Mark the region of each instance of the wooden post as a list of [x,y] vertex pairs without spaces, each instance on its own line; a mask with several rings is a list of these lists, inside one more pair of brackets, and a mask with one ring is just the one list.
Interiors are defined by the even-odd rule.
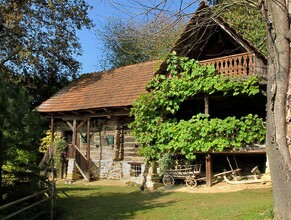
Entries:
[[51,220],[55,219],[56,215],[56,209],[55,211],[56,203],[55,204],[56,196],[56,188],[55,181],[52,181],[51,184],[52,184],[51,188],[52,186],[51,193],[51,209],[50,218]]
[[76,142],[77,136],[77,122],[74,118],[73,123],[73,128],[72,132],[73,130],[72,139],[72,144],[75,145],[76,145],[77,140]]
[[72,150],[72,158],[74,158],[75,160],[76,155],[76,151],[75,147],[77,144],[77,120],[74,119],[73,121],[73,125],[72,130],[73,131],[72,138],[72,145],[75,145],[71,148]]
[[[206,169],[206,185],[207,187],[211,187],[212,185],[212,159],[211,154],[207,154],[205,159]],[[205,106],[204,110],[204,113],[207,115],[209,115],[209,95],[207,94],[205,94],[204,99],[204,105],[205,103],[204,108]]]
[[52,157],[53,153],[53,149],[54,137],[55,139],[54,134],[54,116],[51,116],[51,123],[50,128],[51,136],[50,145],[49,154],[49,158]]
[[54,150],[53,148],[55,136],[54,138],[54,116],[51,116],[51,140],[49,154],[49,160],[51,157],[52,161],[51,165],[52,167],[51,166],[52,174],[52,180],[54,181],[55,176],[54,173],[55,173],[54,170],[55,169],[54,164],[54,160],[53,156],[55,148]]
[[204,107],[204,113],[207,115],[209,115],[209,95],[207,94],[205,94],[204,99],[204,105],[205,109]]
[[87,159],[88,175],[87,177],[90,182],[90,118],[88,118],[87,123]]
[[207,154],[205,158],[206,168],[206,185],[207,187],[211,187],[212,185],[213,178],[212,167],[212,156],[211,154]]

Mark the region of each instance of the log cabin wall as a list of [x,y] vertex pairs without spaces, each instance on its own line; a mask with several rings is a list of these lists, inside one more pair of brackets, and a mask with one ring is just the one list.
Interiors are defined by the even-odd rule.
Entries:
[[[139,146],[133,136],[132,131],[128,128],[128,124],[133,120],[128,117],[113,117],[109,119],[103,118],[91,118],[90,137],[90,142],[91,174],[94,179],[130,179],[136,182],[141,182],[142,178],[141,174],[144,169],[144,158],[138,155],[138,150]],[[87,145],[86,126],[84,126],[78,131],[77,138],[77,144],[83,155],[87,155]],[[71,132],[69,127],[64,122],[60,121],[56,125],[57,130],[62,132],[64,137],[66,137],[68,143],[71,143]],[[134,169],[138,168],[141,173],[136,174]]]
[[267,66],[266,59],[265,61],[262,57],[256,56],[254,56],[254,72],[260,79],[262,84],[265,84],[267,81]]

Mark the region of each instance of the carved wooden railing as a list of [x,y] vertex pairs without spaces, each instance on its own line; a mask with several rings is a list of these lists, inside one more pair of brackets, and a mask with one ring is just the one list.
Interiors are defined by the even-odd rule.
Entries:
[[75,162],[80,172],[84,178],[88,181],[90,181],[90,161],[84,156],[80,150],[76,145],[70,144],[69,146],[69,150],[68,154],[69,158],[74,158],[75,160]]
[[214,65],[214,66],[217,71],[218,72],[222,74],[229,75],[245,76],[254,75],[254,58],[255,54],[254,53],[246,52],[248,53],[243,53],[229,56],[221,57],[207,60],[199,61],[200,64],[204,66],[209,65]]

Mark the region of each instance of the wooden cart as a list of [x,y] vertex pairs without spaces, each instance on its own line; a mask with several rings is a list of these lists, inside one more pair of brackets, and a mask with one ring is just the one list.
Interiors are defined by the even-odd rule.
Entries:
[[[189,178],[194,179],[194,180],[198,178],[201,172],[201,165],[203,164],[196,164],[194,165],[181,165],[175,169],[172,169],[166,170],[162,180],[164,185],[169,186],[173,186],[175,183],[175,179],[181,179],[185,181],[187,185],[188,185],[186,180]],[[191,184],[193,184],[194,188],[197,185],[197,181],[191,181]],[[190,181],[188,181],[189,183],[190,185]],[[195,183],[196,185],[194,186]]]
[[[173,186],[175,183],[175,179],[180,179],[184,180],[187,186],[190,187],[196,187],[198,181],[204,182],[206,181],[206,177],[202,177],[200,176],[201,172],[201,164],[198,164],[194,165],[179,165],[174,168],[176,169],[172,169],[166,170],[162,180],[165,186]],[[236,160],[234,156],[233,160],[234,159],[236,170],[232,165],[227,155],[226,158],[229,164],[230,168],[230,170],[224,170],[223,172],[213,175],[213,178],[219,177],[224,178],[225,181],[230,184],[236,184],[255,183],[259,183],[263,181],[260,178],[260,173],[257,166],[254,168],[252,170],[253,175],[245,176],[241,176],[240,173],[241,169],[239,168]]]
[[[201,164],[197,164],[195,165],[190,165],[190,167],[186,168],[182,168],[172,169],[166,170],[162,180],[164,185],[167,186],[173,186],[175,183],[175,179],[180,179],[184,180],[187,186],[190,187],[195,187],[197,186],[197,182],[204,182],[206,181],[206,177],[202,177],[200,176],[201,172]],[[213,175],[214,178],[218,177],[222,177],[226,178],[227,175],[229,180],[229,178],[233,179],[233,181],[240,182],[238,178],[236,178],[240,176],[239,172],[240,174],[241,169],[237,168],[237,169],[226,170],[220,173]]]
[[[241,170],[241,169],[237,168],[239,169],[237,169],[226,171],[213,175],[214,178],[219,177],[224,177],[228,176],[228,178],[230,178],[236,181],[238,181],[237,177],[238,177]],[[188,187],[196,187],[197,185],[197,181],[206,181],[206,177],[198,177],[198,178],[194,176],[188,176],[187,178],[186,176],[185,182]]]

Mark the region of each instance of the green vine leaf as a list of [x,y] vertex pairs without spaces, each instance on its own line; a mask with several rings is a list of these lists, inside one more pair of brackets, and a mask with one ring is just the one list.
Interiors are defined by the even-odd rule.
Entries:
[[134,116],[134,120],[130,125],[137,141],[141,144],[140,153],[148,159],[157,159],[166,153],[180,153],[185,155],[189,159],[194,157],[194,153],[198,151],[205,152],[212,150],[222,151],[227,148],[240,148],[246,145],[256,143],[263,143],[265,139],[265,126],[262,119],[255,115],[250,114],[242,118],[228,117],[223,119],[215,118],[211,118],[207,115],[201,113],[193,116],[189,121],[182,120],[178,121],[175,116],[182,102],[198,94],[211,94],[220,92],[225,95],[230,94],[235,96],[242,94],[251,96],[259,93],[259,80],[257,76],[252,76],[247,78],[235,77],[229,77],[224,75],[218,74],[213,66],[200,66],[198,62],[192,59],[185,57],[179,57],[174,53],[170,55],[166,61],[167,66],[165,74],[156,75],[149,83],[147,87],[149,92],[142,94],[133,104],[130,115]]

